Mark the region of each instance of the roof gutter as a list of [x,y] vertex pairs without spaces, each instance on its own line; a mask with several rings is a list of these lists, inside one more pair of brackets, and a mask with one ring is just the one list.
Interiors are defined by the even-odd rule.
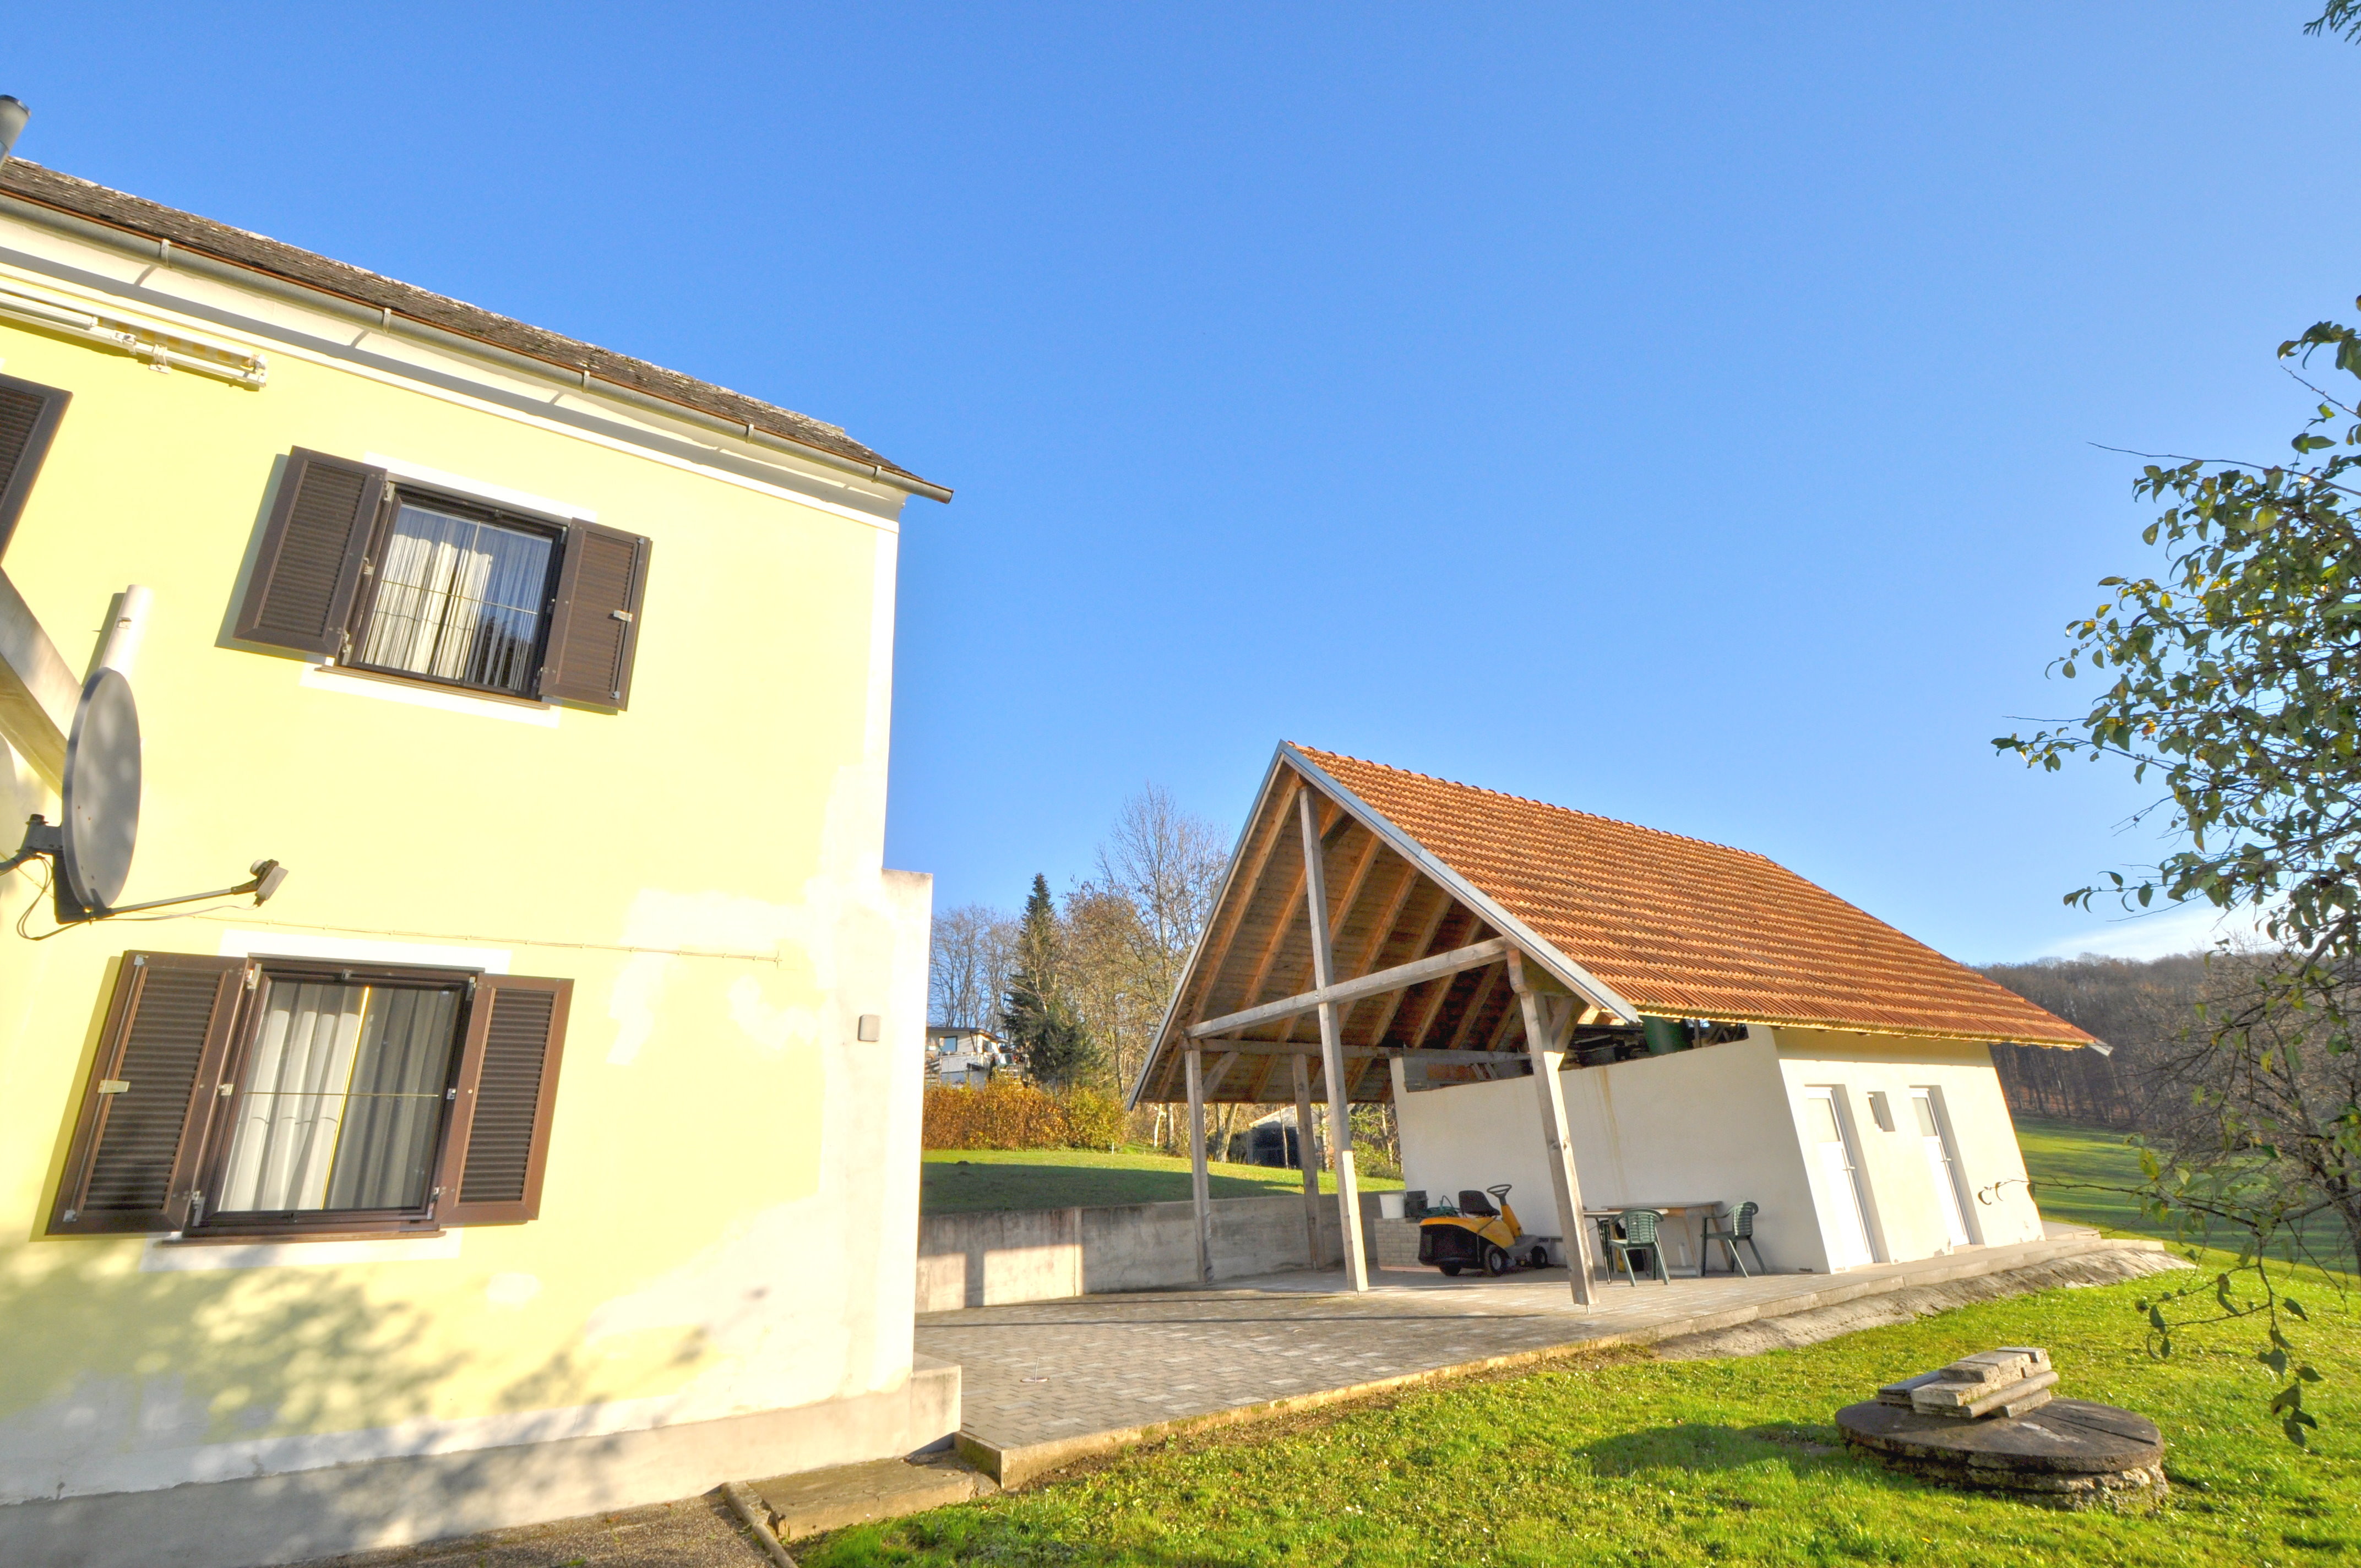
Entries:
[[114,225],[82,216],[12,192],[0,192],[0,213],[162,266],[205,276],[340,316],[357,323],[482,359],[572,389],[624,402],[792,455],[800,460],[940,502],[950,501],[952,490],[875,464],[859,462],[759,427],[750,421],[731,420],[658,394],[596,377],[588,369],[534,356],[323,288],[289,280],[258,268],[227,260]]

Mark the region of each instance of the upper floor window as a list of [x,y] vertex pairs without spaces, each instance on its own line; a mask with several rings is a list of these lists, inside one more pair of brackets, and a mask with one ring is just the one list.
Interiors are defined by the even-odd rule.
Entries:
[[235,625],[237,638],[288,648],[363,669],[533,699],[621,709],[628,700],[650,555],[649,540],[589,522],[530,517],[390,479],[385,469],[296,448],[286,464]]
[[0,552],[4,552],[71,397],[68,391],[0,375]]
[[555,538],[501,515],[462,515],[453,506],[401,497],[376,559],[355,665],[409,674],[520,696],[531,693],[544,618],[555,596]]

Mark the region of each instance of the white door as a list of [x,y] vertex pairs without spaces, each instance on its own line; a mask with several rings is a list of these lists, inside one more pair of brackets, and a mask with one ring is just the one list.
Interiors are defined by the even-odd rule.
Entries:
[[1857,1168],[1836,1102],[1835,1088],[1806,1087],[1804,1109],[1806,1152],[1832,1269],[1841,1269],[1872,1263]]
[[1909,1092],[1916,1127],[1952,1246],[1970,1245],[1971,1237],[1967,1225],[1956,1161],[1934,1099],[1935,1091],[1929,1088],[1914,1087]]

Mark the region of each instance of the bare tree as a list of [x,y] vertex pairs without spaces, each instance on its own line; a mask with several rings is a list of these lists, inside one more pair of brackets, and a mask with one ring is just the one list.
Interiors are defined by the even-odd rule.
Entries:
[[1207,916],[1229,857],[1229,836],[1208,820],[1180,809],[1167,789],[1151,782],[1124,803],[1114,828],[1097,852],[1097,883],[1102,888],[1126,899],[1137,912],[1138,956],[1144,972],[1152,980],[1159,1007],[1170,996]]
[[970,904],[937,914],[932,927],[929,985],[929,1009],[933,1023],[961,1027],[996,1029],[1016,960],[1019,923],[1012,914],[983,905]]
[[1227,836],[1211,823],[1181,809],[1164,787],[1150,783],[1126,800],[1096,856],[1095,875],[1073,887],[1064,901],[1075,1006],[1104,1050],[1115,1088],[1126,1087],[1143,1067],[1149,1036],[1178,981],[1210,908],[1228,857]]

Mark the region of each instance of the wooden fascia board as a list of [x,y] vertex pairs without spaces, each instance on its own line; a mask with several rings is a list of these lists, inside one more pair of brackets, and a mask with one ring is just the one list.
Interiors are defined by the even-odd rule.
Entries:
[[1279,757],[1385,841],[1495,929],[1512,940],[1529,959],[1575,992],[1614,1013],[1626,1023],[1638,1024],[1641,1015],[1634,1006],[1533,931],[1295,748],[1282,742]]

